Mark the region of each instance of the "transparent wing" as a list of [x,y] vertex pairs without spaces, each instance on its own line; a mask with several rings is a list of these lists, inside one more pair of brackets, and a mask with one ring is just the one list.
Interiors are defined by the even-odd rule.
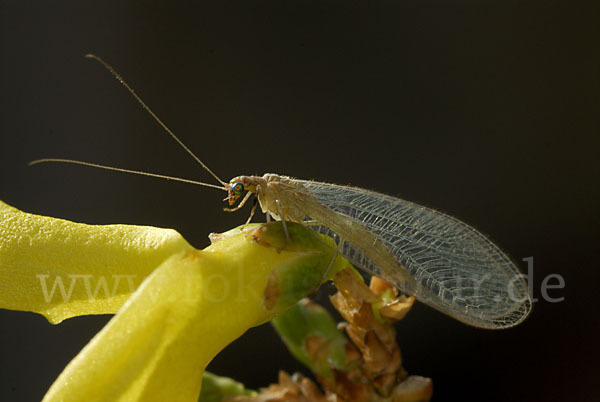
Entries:
[[[465,323],[484,328],[504,328],[516,325],[529,314],[532,304],[526,282],[514,263],[494,244],[472,227],[448,215],[401,199],[354,187],[298,180],[319,202],[336,212],[342,214],[360,223],[381,241],[416,281],[415,295],[419,300]],[[359,249],[351,240],[355,234],[335,233],[345,240],[342,254],[354,264],[375,275],[381,276],[381,270],[369,256],[369,250]],[[318,231],[329,235],[333,234],[329,227],[321,226]],[[401,285],[401,272],[390,279]]]

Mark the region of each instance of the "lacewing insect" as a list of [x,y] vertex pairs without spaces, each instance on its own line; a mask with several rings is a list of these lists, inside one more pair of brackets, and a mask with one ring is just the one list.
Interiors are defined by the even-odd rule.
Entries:
[[[195,155],[152,111],[112,67],[95,55],[87,55],[103,64],[127,89],[163,128],[176,141],[208,172],[221,184],[216,185],[180,178],[65,159],[42,159],[29,163],[64,162],[191,183],[227,191],[226,201],[232,206],[239,202],[237,206],[224,209],[230,212],[239,210],[253,193],[266,217],[282,221],[285,230],[285,221],[300,222],[314,226],[315,230],[338,239],[339,252],[356,266],[389,282],[405,293],[415,295],[418,300],[460,321],[480,328],[497,329],[511,327],[521,322],[531,312],[532,302],[526,281],[513,262],[493,243],[475,229],[459,220],[443,213],[397,198],[360,188],[302,180],[274,174],[259,176],[239,176],[225,183]],[[255,202],[248,223],[255,211]]]

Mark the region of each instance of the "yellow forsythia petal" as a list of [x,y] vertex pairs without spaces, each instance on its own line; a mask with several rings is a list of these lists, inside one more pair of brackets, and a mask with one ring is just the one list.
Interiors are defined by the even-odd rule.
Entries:
[[174,230],[128,225],[87,225],[22,212],[0,201],[0,308],[41,313],[52,323],[58,323],[67,318],[80,315],[115,313],[145,278],[168,257],[180,251],[193,249],[182,236]]
[[[290,280],[289,275],[302,281],[298,267],[305,271],[305,277],[313,271],[319,272],[312,283],[306,282],[294,288],[304,287],[306,293],[319,285],[328,269],[335,250],[309,229],[297,224],[289,224],[290,240],[286,242],[276,222],[260,226],[252,226],[243,232],[237,228],[221,236],[220,240],[204,250],[190,250],[179,253],[166,260],[146,279],[119,312],[67,367],[51,387],[43,401],[197,401],[200,390],[204,368],[219,351],[251,327],[265,321],[286,306],[278,306],[278,284]],[[344,261],[338,256],[335,267],[343,265]],[[274,245],[279,243],[286,244],[285,250]]]

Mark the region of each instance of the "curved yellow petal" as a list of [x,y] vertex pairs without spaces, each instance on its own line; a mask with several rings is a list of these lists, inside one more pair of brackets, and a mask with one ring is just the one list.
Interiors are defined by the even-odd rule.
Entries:
[[145,278],[168,257],[180,251],[193,249],[182,236],[174,230],[128,225],[86,225],[22,212],[0,201],[0,308],[41,313],[52,323],[56,324],[67,318],[80,315],[115,313]]
[[[56,401],[198,401],[204,368],[217,353],[247,330],[289,307],[292,300],[283,296],[282,289],[290,289],[298,294],[297,300],[317,288],[331,269],[337,270],[347,263],[340,256],[331,264],[335,251],[315,233],[299,224],[288,224],[290,239],[286,241],[279,222],[257,226],[253,225],[245,230],[235,229],[218,237],[219,240],[205,250],[189,250],[174,255],[161,264],[140,286],[119,312],[67,367],[52,386],[44,399],[45,402]],[[296,279],[297,285],[290,285]]]

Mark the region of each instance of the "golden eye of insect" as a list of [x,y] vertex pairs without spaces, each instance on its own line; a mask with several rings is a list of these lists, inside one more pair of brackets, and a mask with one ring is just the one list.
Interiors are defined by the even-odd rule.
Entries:
[[237,196],[241,196],[244,191],[244,186],[242,183],[238,182],[237,182],[233,184],[231,188],[234,195]]

